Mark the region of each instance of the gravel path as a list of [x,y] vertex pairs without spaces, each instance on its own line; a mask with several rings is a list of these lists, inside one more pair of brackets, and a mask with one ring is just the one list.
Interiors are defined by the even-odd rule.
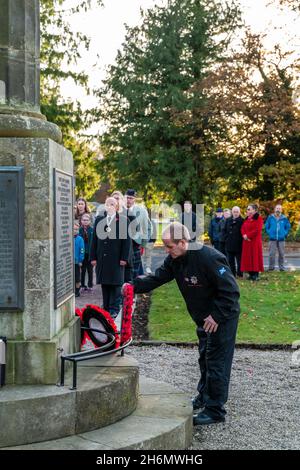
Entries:
[[[222,423],[204,427],[195,427],[193,441],[191,449],[300,449],[300,368],[290,368],[292,352],[284,351],[268,351],[246,350],[237,349],[235,355],[233,366],[229,399],[226,406],[228,413],[226,423]],[[128,350],[128,354],[137,359],[140,365],[140,373],[154,379],[172,384],[179,390],[186,392],[191,397],[195,395],[198,378],[197,348],[182,348],[170,346],[145,347],[132,347]]]

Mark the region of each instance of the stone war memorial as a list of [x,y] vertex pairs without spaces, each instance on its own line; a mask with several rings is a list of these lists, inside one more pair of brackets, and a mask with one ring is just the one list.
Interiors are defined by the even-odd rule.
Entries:
[[37,1],[1,1],[0,38],[1,55],[0,60],[0,187],[1,252],[0,275],[3,280],[0,289],[0,335],[8,338],[6,382],[17,384],[51,384],[57,382],[57,349],[61,347],[74,352],[78,345],[78,327],[74,312],[73,282],[72,273],[73,157],[61,144],[61,132],[57,126],[46,121],[39,108],[39,10]]
[[40,39],[39,0],[0,0],[0,266],[0,335],[7,343],[5,358],[5,381],[0,388],[0,449],[95,449],[185,449],[190,445],[192,433],[192,410],[186,396],[170,387],[139,376],[137,362],[128,356],[121,357],[116,354],[103,358],[91,359],[80,364],[76,389],[70,388],[72,370],[66,372],[65,387],[58,387],[61,353],[71,354],[80,350],[80,320],[75,314],[74,285],[73,237],[74,182],[73,156],[61,144],[62,137],[60,129],[41,114],[39,101],[40,85],[39,45]]

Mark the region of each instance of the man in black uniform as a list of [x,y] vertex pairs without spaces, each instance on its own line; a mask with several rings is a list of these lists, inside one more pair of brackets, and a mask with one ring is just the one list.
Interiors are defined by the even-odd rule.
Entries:
[[162,237],[168,256],[161,267],[157,269],[154,275],[136,278],[133,282],[135,293],[145,293],[175,279],[187,306],[189,312],[197,326],[197,333],[199,340],[199,363],[201,375],[198,385],[198,394],[193,401],[194,411],[203,408],[194,418],[194,425],[202,425],[225,421],[226,412],[224,406],[227,400],[229,384],[239,313],[239,288],[231,271],[224,255],[212,248],[190,241],[189,233],[186,227],[178,223],[173,223],[164,230]]

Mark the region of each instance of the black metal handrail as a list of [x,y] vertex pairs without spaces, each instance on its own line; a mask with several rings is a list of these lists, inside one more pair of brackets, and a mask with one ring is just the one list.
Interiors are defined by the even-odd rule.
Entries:
[[[91,348],[87,350],[79,352],[66,355],[61,354],[61,367],[60,382],[57,386],[64,386],[65,368],[65,361],[69,361],[73,363],[73,382],[71,390],[75,390],[77,387],[77,363],[88,359],[101,357],[121,351],[123,357],[124,353],[124,349],[129,346],[132,342],[132,338],[120,347],[106,351],[109,348],[114,345],[116,341],[115,334],[109,333],[98,329],[86,327],[81,327],[81,329],[86,330],[97,332],[106,335],[111,341],[99,347],[95,348]],[[118,331],[116,334],[120,334]]]

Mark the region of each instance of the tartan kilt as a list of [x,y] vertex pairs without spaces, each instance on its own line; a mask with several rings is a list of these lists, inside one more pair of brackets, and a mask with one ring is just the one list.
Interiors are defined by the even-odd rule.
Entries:
[[134,280],[137,276],[142,275],[144,274],[141,257],[140,249],[140,245],[139,245],[133,241],[133,253],[132,262],[133,266],[132,267],[133,274],[133,278]]

